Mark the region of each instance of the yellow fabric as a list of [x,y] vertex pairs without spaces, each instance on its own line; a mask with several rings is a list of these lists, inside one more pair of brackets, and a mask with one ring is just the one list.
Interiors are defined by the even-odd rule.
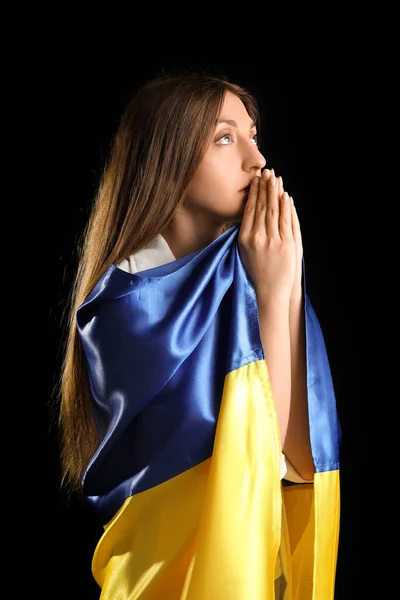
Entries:
[[340,488],[339,471],[329,471],[315,474],[313,484],[302,484],[283,488],[284,501],[283,530],[285,534],[285,545],[290,548],[290,554],[291,562],[287,561],[288,556],[286,552],[282,552],[282,566],[291,588],[287,595],[290,600],[329,600],[334,598],[334,593],[339,535],[340,511]]
[[114,518],[107,526],[93,557],[92,568],[95,578],[102,589],[101,599],[108,600],[158,599],[163,600],[180,599],[183,585],[195,548],[195,538],[200,519],[211,459],[162,484],[129,498]]
[[265,361],[261,360],[246,365],[226,375],[212,458],[170,480],[127,499],[117,514],[107,526],[93,557],[93,575],[102,589],[101,600],[274,600],[274,579],[280,572],[277,563],[278,550],[281,544],[281,564],[287,584],[284,600],[333,600],[333,586],[338,528],[338,474],[331,472],[316,475],[314,484],[302,484],[283,488],[280,479],[281,451],[278,424]]

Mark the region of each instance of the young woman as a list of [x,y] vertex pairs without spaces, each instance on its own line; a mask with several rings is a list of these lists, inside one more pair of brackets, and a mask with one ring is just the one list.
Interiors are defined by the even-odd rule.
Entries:
[[97,512],[105,530],[93,556],[93,575],[101,588],[101,599],[264,600],[269,598],[333,600],[339,525],[339,432],[333,388],[323,337],[305,289],[301,232],[293,200],[284,189],[283,181],[266,162],[257,143],[258,113],[256,99],[239,85],[222,78],[201,74],[162,76],[146,83],[125,106],[87,227],[73,293],[61,389],[60,415],[63,482],[73,492],[82,493]]

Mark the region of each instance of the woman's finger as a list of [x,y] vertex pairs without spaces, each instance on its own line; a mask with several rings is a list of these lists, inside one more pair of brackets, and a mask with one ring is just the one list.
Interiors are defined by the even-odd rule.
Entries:
[[267,197],[266,220],[265,228],[268,237],[275,237],[279,236],[279,217],[280,213],[279,198],[279,182],[275,175],[274,171],[272,168],[267,184]]
[[299,219],[297,213],[296,209],[293,202],[293,200],[290,196],[289,203],[291,207],[291,220],[293,235],[296,245],[297,250],[299,253],[301,256],[303,251],[302,244],[302,238]]
[[294,236],[292,226],[292,205],[291,201],[287,192],[284,192],[280,200],[279,230],[280,237],[283,240],[293,241]]
[[260,177],[256,176],[253,180],[250,186],[248,197],[244,210],[240,229],[241,231],[241,235],[244,236],[248,235],[252,230],[254,225],[254,221],[260,182]]
[[265,236],[266,208],[267,210],[267,193],[268,179],[270,175],[270,172],[267,168],[262,174],[260,179],[259,186],[257,202],[254,215],[253,232],[256,231],[264,236]]
[[283,180],[281,176],[278,178],[279,190],[279,198],[283,195],[284,191],[285,191],[283,185]]

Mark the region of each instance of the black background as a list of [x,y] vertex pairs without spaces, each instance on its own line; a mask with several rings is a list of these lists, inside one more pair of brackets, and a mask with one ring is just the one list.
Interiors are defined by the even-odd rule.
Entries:
[[50,343],[49,382],[46,404],[49,499],[48,528],[49,537],[47,567],[50,596],[58,599],[91,600],[100,596],[90,571],[92,554],[102,530],[90,511],[77,500],[66,501],[59,492],[57,433],[54,409],[55,389],[60,370],[63,313],[76,265],[76,243],[87,217],[104,160],[121,111],[128,97],[141,83],[164,70],[192,69],[225,74],[258,94],[262,111],[261,149],[267,160],[267,166],[283,177],[285,188],[294,197],[302,229],[308,293],[321,323],[330,361],[343,437],[341,452],[341,528],[335,600],[353,598],[355,563],[354,527],[357,460],[357,432],[356,416],[359,399],[355,376],[357,347],[358,293],[358,212],[354,194],[354,150],[358,143],[356,125],[361,90],[350,64],[333,59],[292,72],[264,68],[254,60],[202,60],[190,58],[182,52],[170,56],[165,52],[156,61],[137,56],[108,58],[102,55],[65,52],[57,55],[57,70],[52,75],[52,93],[48,99],[51,123],[52,147],[57,165],[54,201],[48,210],[52,223],[49,256],[49,339]]

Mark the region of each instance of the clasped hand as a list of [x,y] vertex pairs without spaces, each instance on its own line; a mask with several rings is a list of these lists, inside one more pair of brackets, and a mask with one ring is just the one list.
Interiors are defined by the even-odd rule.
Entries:
[[245,268],[254,286],[258,298],[268,302],[271,301],[289,305],[291,297],[301,295],[301,276],[303,251],[300,225],[296,210],[292,199],[283,188],[282,177],[277,178],[273,170],[265,169],[260,176],[256,177],[251,184],[248,197],[244,211],[238,239],[240,255]]

